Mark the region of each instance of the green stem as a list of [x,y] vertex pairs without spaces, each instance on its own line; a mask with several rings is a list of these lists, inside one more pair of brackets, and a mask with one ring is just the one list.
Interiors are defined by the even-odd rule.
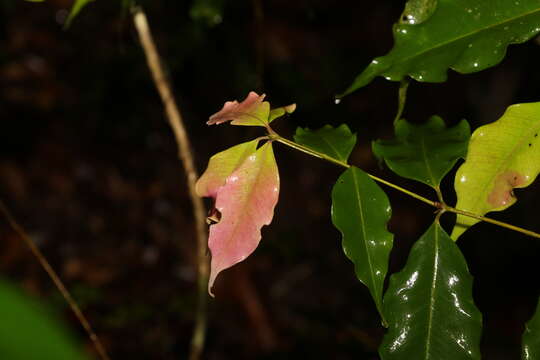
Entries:
[[477,219],[478,220],[483,221],[502,227],[518,232],[522,233],[531,237],[540,238],[540,234],[529,230],[524,229],[520,227],[507,223],[490,218],[482,216],[469,212],[444,205],[444,209],[447,211]]
[[[282,137],[274,132],[273,132],[267,137],[271,140],[277,141],[290,147],[308,154],[333,163],[345,168],[349,168],[352,166],[347,163],[331,157],[323,153],[314,150],[294,142]],[[437,202],[428,199],[424,197],[381,178],[371,174],[367,173],[368,176],[375,181],[397,190],[410,196],[429,205],[439,208],[440,207]]]
[[394,126],[401,117],[405,106],[406,100],[408,87],[410,82],[409,78],[405,78],[401,81],[398,94],[398,110],[394,120]]
[[[476,214],[451,207],[445,204],[439,187],[434,187],[440,202],[430,200],[424,197],[381,178],[371,174],[367,173],[368,176],[375,181],[397,190],[403,193],[440,210],[438,213],[438,217],[446,211],[474,218],[478,220],[483,221],[537,238],[540,238],[540,234],[517,226]],[[352,165],[334,158],[325,154],[304,146],[282,137],[276,133],[272,129],[268,129],[270,134],[266,137],[270,140],[279,142],[292,148],[310,155],[330,162],[345,168],[350,168]]]

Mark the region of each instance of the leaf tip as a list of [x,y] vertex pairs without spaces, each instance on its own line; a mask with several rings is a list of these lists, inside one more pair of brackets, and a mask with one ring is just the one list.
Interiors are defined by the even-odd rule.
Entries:
[[264,126],[268,121],[270,108],[269,107],[269,103],[264,101],[266,94],[259,95],[252,90],[242,102],[235,101],[226,101],[221,110],[211,116],[207,122],[208,125],[220,124],[231,120],[231,125],[241,125]]

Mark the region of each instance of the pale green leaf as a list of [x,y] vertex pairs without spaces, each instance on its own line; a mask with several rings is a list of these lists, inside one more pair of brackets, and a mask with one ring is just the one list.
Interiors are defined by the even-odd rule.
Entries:
[[[483,216],[486,212],[504,210],[516,202],[516,198],[513,189],[527,187],[534,181],[540,171],[540,102],[519,104],[510,106],[498,121],[481,127],[475,130],[471,138],[465,163],[458,169],[454,184],[458,199],[456,208]],[[451,238],[456,239],[469,227],[479,221],[459,214]]]

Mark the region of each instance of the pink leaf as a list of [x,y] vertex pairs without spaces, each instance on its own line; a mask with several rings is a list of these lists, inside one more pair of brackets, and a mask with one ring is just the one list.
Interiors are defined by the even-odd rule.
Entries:
[[215,207],[221,214],[221,219],[217,224],[211,225],[208,244],[212,255],[211,264],[211,270],[208,288],[210,293],[213,297],[211,289],[218,274],[222,271],[242,261],[254,251],[260,242],[262,226],[270,224],[279,193],[279,175],[271,143],[266,143],[245,159],[243,163],[226,178],[225,184],[217,189]]
[[219,124],[230,120],[232,125],[255,126],[260,126],[267,127],[270,110],[270,104],[264,100],[265,94],[259,96],[258,94],[252,91],[248,95],[245,100],[240,103],[237,101],[230,101],[226,102],[221,110],[215,114],[211,116],[207,123],[208,125]]
[[211,197],[215,198],[220,187],[224,185],[228,176],[242,164],[246,158],[255,152],[259,140],[254,140],[248,142],[242,143],[214,155],[210,158],[207,169],[199,179],[196,184],[196,191],[199,196],[204,197]]

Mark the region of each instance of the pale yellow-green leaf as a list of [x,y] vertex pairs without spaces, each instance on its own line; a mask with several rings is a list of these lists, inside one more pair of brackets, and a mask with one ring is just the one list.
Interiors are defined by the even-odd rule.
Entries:
[[[532,183],[540,171],[540,102],[511,105],[501,118],[493,123],[480,127],[474,132],[471,138],[465,163],[458,169],[454,184],[458,199],[456,208],[484,216],[487,212],[504,210],[517,201],[512,189],[526,187]],[[479,221],[469,217],[459,215],[451,237],[455,240],[468,228]]]

